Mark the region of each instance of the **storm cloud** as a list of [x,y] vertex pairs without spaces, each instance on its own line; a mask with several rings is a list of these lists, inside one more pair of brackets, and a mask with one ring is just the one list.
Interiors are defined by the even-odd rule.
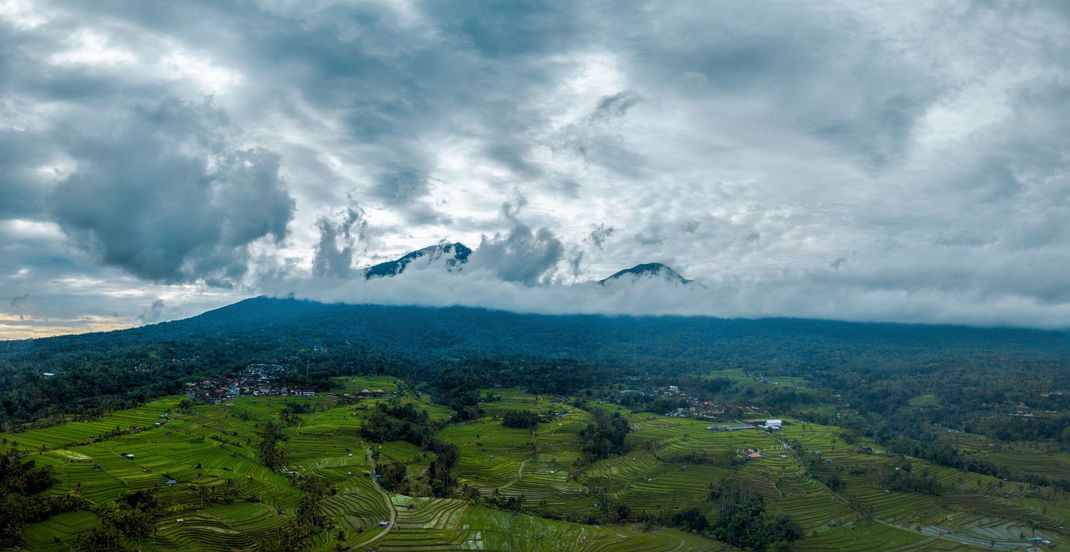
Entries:
[[175,282],[210,279],[222,282],[240,279],[247,269],[249,244],[263,237],[279,244],[285,237],[295,204],[279,174],[279,156],[264,148],[230,149],[216,127],[226,120],[208,105],[194,106],[168,100],[159,105],[137,106],[126,112],[107,136],[81,137],[70,147],[77,164],[73,172],[54,187],[48,201],[49,213],[76,245],[98,255],[103,263],[122,268],[137,276],[154,281]]
[[[1070,311],[1070,156],[1070,14],[1061,2],[956,0],[910,6],[888,2],[457,3],[423,2],[100,2],[0,0],[0,284],[6,292],[0,336],[18,336],[123,326],[183,316],[252,295],[293,293],[333,300],[469,304],[544,312],[673,313],[731,316],[815,316],[824,318],[1066,327]],[[356,282],[356,269],[435,243],[461,241],[475,248],[468,267],[456,273],[422,269],[389,281]],[[673,291],[650,282],[598,291],[587,285],[624,267],[661,261],[705,285]]]

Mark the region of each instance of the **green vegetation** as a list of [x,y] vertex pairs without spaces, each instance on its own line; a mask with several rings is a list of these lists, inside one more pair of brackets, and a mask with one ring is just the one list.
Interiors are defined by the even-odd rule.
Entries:
[[581,448],[588,460],[594,460],[607,458],[611,456],[622,454],[628,450],[628,446],[625,440],[631,429],[626,419],[618,412],[608,414],[604,409],[593,409],[591,412],[593,416],[593,423],[584,428],[579,435],[581,442]]
[[502,425],[508,428],[531,429],[537,427],[540,420],[539,416],[533,412],[513,410],[505,412],[502,418]]
[[715,503],[715,517],[709,528],[709,533],[716,538],[743,548],[756,550],[777,549],[786,549],[795,541],[803,538],[803,528],[787,515],[772,516],[766,511],[764,498],[753,487],[749,482],[735,479],[727,479],[712,487],[711,496]]
[[[164,425],[132,433],[120,432],[86,444],[63,443],[64,448],[42,448],[18,454],[18,481],[26,481],[30,469],[54,476],[22,490],[64,503],[64,508],[26,519],[26,526],[11,529],[11,537],[40,549],[225,550],[258,546],[263,549],[360,550],[370,545],[382,550],[428,547],[530,550],[556,550],[558,538],[578,539],[583,550],[641,549],[708,550],[723,548],[719,543],[665,528],[615,525],[603,528],[544,517],[545,505],[528,506],[521,495],[505,489],[482,497],[472,479],[456,479],[470,451],[447,438],[452,428],[466,432],[483,427],[504,445],[530,451],[530,431],[506,429],[489,417],[470,422],[445,425],[428,399],[406,394],[396,399],[349,400],[325,395],[302,400],[300,409],[284,398],[242,397],[227,405],[195,405],[184,414],[172,411]],[[572,460],[581,457],[577,426],[555,445]],[[63,425],[19,434],[29,439],[42,439]],[[579,410],[573,414],[585,426],[594,416]],[[297,417],[289,425],[281,422],[289,415]],[[510,393],[523,401],[531,396]]]
[[[39,550],[365,550],[559,550],[564,542],[576,550],[1028,550],[1049,541],[1055,550],[1070,550],[1070,349],[1063,338],[1040,332],[834,324],[803,321],[729,321],[568,317],[554,319],[459,309],[445,311],[307,305],[306,319],[275,311],[281,303],[255,301],[206,319],[120,334],[0,345],[0,410],[7,433],[0,435],[0,528],[5,544]],[[226,375],[252,361],[288,366],[277,385],[316,393],[237,397],[220,404],[201,404],[173,394],[188,380]],[[753,427],[773,417],[785,421],[781,430],[767,431]],[[113,377],[120,382],[87,383],[91,377]]]
[[[789,418],[781,433],[709,431],[706,422],[627,410],[610,404],[584,408],[577,398],[535,395],[511,388],[480,389],[482,415],[474,420],[454,421],[425,395],[407,393],[388,399],[241,397],[226,405],[194,405],[185,415],[172,410],[165,425],[132,432],[119,432],[82,444],[68,441],[19,453],[21,465],[50,470],[55,478],[32,496],[62,501],[64,507],[27,520],[14,537],[35,549],[229,550],[242,548],[324,550],[494,549],[499,550],[557,550],[561,542],[576,543],[576,550],[830,550],[880,550],[894,546],[906,550],[1013,550],[1035,534],[1057,542],[1070,516],[1066,495],[1055,489],[942,467],[915,457],[889,456],[878,443],[851,430]],[[510,411],[553,413],[529,428],[504,428],[501,416]],[[590,454],[591,442],[616,443],[623,447],[600,458]],[[36,443],[63,429],[62,425],[18,434]],[[334,382],[347,390],[363,378],[343,378]],[[740,458],[747,449],[761,452],[757,460]],[[265,441],[277,452],[265,456]],[[294,423],[281,423],[289,411]]]

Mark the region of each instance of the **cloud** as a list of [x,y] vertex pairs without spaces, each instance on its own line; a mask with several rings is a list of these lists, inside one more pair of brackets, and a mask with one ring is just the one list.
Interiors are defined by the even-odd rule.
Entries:
[[496,233],[492,236],[484,236],[471,258],[470,264],[475,270],[483,269],[493,271],[498,277],[507,282],[514,282],[529,286],[548,283],[565,253],[565,246],[548,228],[542,227],[534,229],[518,220],[508,203],[502,209],[514,224],[507,233]]
[[165,301],[157,299],[148,307],[145,310],[142,314],[138,316],[138,320],[143,324],[153,324],[162,321],[166,307]]
[[599,250],[603,250],[603,245],[617,230],[613,227],[607,227],[604,222],[599,224],[599,225],[593,228],[589,236],[590,240]]
[[[0,279],[11,297],[29,293],[25,316],[69,320],[115,312],[134,325],[154,298],[166,300],[165,319],[283,285],[343,286],[357,266],[445,240],[479,245],[464,278],[443,283],[497,308],[799,316],[1050,325],[1066,312],[1070,287],[1059,274],[1070,262],[1067,234],[1070,46],[1066,9],[1060,2],[972,2],[900,5],[846,2],[755,4],[722,1],[661,4],[348,2],[129,4],[41,0],[0,14]],[[709,295],[678,300],[649,290],[650,300],[594,298],[559,284],[596,280],[624,267],[657,260],[705,282]],[[400,281],[336,293],[346,300],[377,300],[363,290],[408,285]],[[350,195],[361,203],[359,223],[345,206]],[[407,288],[402,297],[441,301]]]
[[393,278],[364,279],[337,279],[313,283],[302,279],[277,282],[266,291],[269,295],[298,297],[328,302],[440,306],[457,305],[547,314],[666,315],[740,317],[786,316],[857,321],[910,322],[922,319],[935,323],[963,323],[984,326],[1002,326],[1027,317],[1034,327],[1063,328],[1070,311],[1065,300],[1042,303],[1019,295],[998,293],[983,298],[974,291],[950,307],[946,299],[949,290],[908,282],[898,286],[895,275],[887,279],[889,285],[875,286],[872,280],[844,266],[811,271],[777,272],[747,279],[697,279],[695,285],[682,286],[655,279],[635,279],[604,287],[591,282],[569,284],[555,283],[533,286],[520,281],[505,281],[494,269],[471,265],[461,273],[430,268],[412,270]]
[[390,204],[395,205],[404,205],[418,200],[428,193],[428,184],[426,176],[412,171],[402,171],[380,175],[371,190],[372,194]]
[[14,297],[9,301],[9,306],[17,315],[18,313],[21,318],[22,316],[21,312],[25,303],[30,299],[30,293],[24,293]]
[[321,216],[316,223],[320,233],[320,238],[315,250],[312,267],[313,275],[319,277],[334,277],[343,278],[355,276],[356,272],[353,264],[356,248],[364,238],[367,228],[364,212],[357,203],[351,201],[349,206],[328,216]]
[[555,139],[554,150],[566,150],[579,157],[585,165],[597,164],[620,175],[631,177],[641,175],[644,164],[643,156],[628,145],[622,130],[626,118],[630,110],[641,101],[639,96],[632,92],[626,90],[599,97],[592,107],[577,120],[565,126]]
[[71,151],[77,158],[77,168],[54,188],[47,201],[50,214],[76,246],[96,254],[107,265],[116,266],[145,279],[166,282],[185,282],[203,279],[235,281],[246,273],[249,244],[263,238],[279,243],[285,236],[295,205],[279,172],[279,156],[263,148],[235,149],[222,136],[226,116],[208,104],[194,105],[178,101],[165,101],[158,104],[133,106],[103,137],[77,136],[71,138]]

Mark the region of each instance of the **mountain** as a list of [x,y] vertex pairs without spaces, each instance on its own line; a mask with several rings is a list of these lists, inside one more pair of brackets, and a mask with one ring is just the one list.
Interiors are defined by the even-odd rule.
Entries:
[[687,284],[692,281],[685,278],[670,267],[661,263],[643,263],[630,268],[621,270],[606,278],[599,281],[599,285],[605,285],[608,283],[626,278],[630,279],[647,278],[658,278],[667,280],[676,283]]
[[[192,379],[231,373],[251,363],[291,363],[313,354],[325,368],[361,373],[433,373],[445,366],[485,367],[490,374],[523,376],[529,380],[486,380],[511,385],[525,385],[555,377],[608,377],[606,370],[639,370],[664,376],[707,372],[724,366],[761,373],[772,368],[783,374],[835,374],[862,366],[874,370],[908,369],[934,373],[962,366],[1013,366],[1057,371],[1065,375],[1070,367],[1070,333],[1037,330],[840,322],[796,319],[732,319],[666,316],[539,315],[463,307],[436,308],[411,306],[329,304],[297,299],[257,297],[186,319],[111,332],[0,342],[0,426],[4,419],[26,421],[47,413],[63,412],[174,393]],[[65,376],[41,379],[44,371]],[[978,383],[990,376],[973,375]],[[836,379],[845,386],[851,379]]]
[[464,307],[431,307],[325,303],[289,298],[255,297],[187,319],[116,331],[0,343],[0,361],[22,353],[31,365],[53,355],[103,354],[155,343],[195,350],[204,343],[252,340],[268,350],[273,342],[305,346],[355,344],[387,354],[437,363],[445,359],[465,356],[567,358],[590,362],[682,368],[726,363],[751,365],[804,366],[828,361],[829,350],[837,351],[836,363],[878,352],[904,360],[952,351],[998,351],[1004,355],[1035,351],[1070,356],[1070,334],[1042,330],[877,323],[860,323],[782,318],[746,319],[670,316],[542,315]]
[[466,263],[471,252],[470,248],[459,242],[434,245],[410,252],[395,260],[384,262],[364,269],[364,278],[395,276],[402,273],[411,262],[422,259],[429,263],[439,260],[444,259],[447,270],[451,270]]

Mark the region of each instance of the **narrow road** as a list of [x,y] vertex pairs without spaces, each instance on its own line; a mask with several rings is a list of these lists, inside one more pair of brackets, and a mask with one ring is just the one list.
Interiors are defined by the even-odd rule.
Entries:
[[380,487],[376,478],[377,468],[372,452],[371,448],[366,448],[366,456],[370,464],[370,476],[373,487],[380,493],[384,500],[388,509],[390,515],[389,524],[383,531],[371,539],[361,544],[360,546],[369,548],[376,543],[381,540],[395,527],[397,519],[397,511],[389,494]]

